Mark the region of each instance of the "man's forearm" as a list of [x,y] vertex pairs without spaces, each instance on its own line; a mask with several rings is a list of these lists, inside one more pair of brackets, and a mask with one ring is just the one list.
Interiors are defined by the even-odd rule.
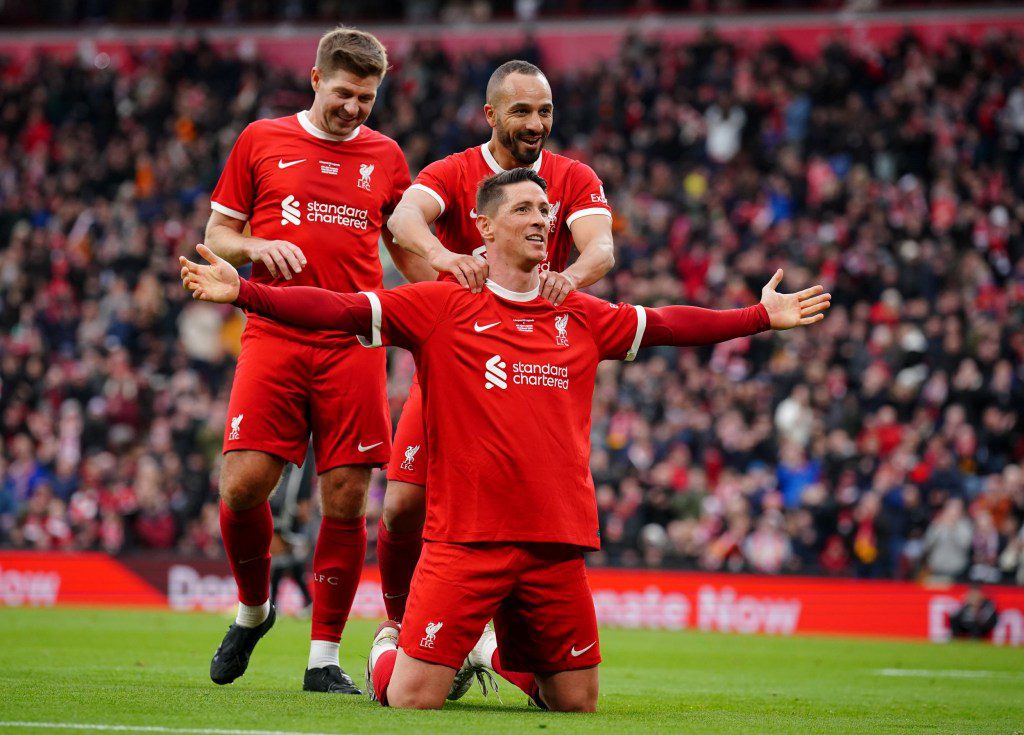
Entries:
[[225,225],[214,224],[207,227],[204,242],[214,253],[236,267],[250,263],[249,248],[252,244],[253,238],[242,234]]
[[770,329],[769,315],[763,305],[759,304],[742,309],[714,310],[688,306],[671,306],[645,310],[647,322],[640,346],[698,346],[718,343],[745,336],[749,336]]
[[429,261],[432,253],[446,249],[439,239],[432,233],[429,226],[418,209],[414,207],[404,206],[400,203],[387,222],[387,228],[392,234],[396,243],[404,249]]
[[233,305],[292,326],[316,330],[330,329],[356,334],[370,334],[372,314],[369,299],[363,294],[343,294],[314,287],[273,287],[255,283],[246,279],[241,279],[239,294]]
[[584,288],[598,281],[611,270],[614,264],[614,247],[612,239],[608,237],[593,241],[586,246],[574,263],[562,272],[574,279],[577,288]]
[[395,266],[409,283],[414,283],[437,279],[437,273],[427,262],[423,257],[415,254],[412,250],[401,247],[387,228],[383,229],[381,236]]

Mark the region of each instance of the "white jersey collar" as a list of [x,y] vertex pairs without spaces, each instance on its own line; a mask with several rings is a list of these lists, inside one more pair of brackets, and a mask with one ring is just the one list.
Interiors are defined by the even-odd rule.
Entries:
[[[496,175],[505,171],[498,163],[488,148],[488,143],[485,143],[480,146],[483,158],[487,164]],[[539,173],[543,159],[544,151],[542,150],[536,161],[530,168],[535,172]]]
[[309,111],[305,110],[297,113],[297,118],[301,126],[310,134],[320,139],[338,142],[344,142],[349,141],[357,137],[361,130],[361,126],[357,126],[347,137],[339,137],[322,130],[313,123],[309,118]]
[[485,279],[485,286],[497,296],[509,301],[526,303],[537,298],[539,294],[539,285],[530,291],[522,292],[512,291],[501,286],[490,279]]

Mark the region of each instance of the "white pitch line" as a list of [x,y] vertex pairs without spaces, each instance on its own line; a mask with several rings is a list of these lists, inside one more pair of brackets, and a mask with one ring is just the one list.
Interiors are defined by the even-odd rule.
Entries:
[[988,671],[982,670],[908,669],[887,668],[874,671],[877,675],[892,677],[935,678],[968,679],[1003,678],[1020,678],[1022,675],[1009,672]]
[[232,729],[190,728],[176,728],[160,726],[91,724],[87,723],[65,723],[14,721],[0,721],[0,728],[26,728],[80,730],[114,732],[137,732],[200,735],[341,735],[337,733],[312,733],[304,731],[264,730]]

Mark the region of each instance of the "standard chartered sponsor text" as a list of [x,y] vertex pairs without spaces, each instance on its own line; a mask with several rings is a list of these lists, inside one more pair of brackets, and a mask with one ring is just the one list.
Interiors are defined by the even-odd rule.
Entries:
[[360,209],[344,204],[332,204],[315,201],[307,203],[307,212],[306,217],[307,221],[345,226],[364,230],[368,229],[368,209]]
[[568,370],[567,366],[558,366],[549,363],[545,364],[516,362],[512,366],[512,384],[520,385],[546,387],[568,390],[569,386]]

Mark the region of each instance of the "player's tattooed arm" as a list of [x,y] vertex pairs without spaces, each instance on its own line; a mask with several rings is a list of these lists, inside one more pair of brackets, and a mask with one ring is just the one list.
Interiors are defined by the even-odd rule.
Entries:
[[592,215],[578,218],[570,226],[573,240],[580,254],[575,263],[560,273],[550,271],[541,273],[540,295],[548,299],[556,306],[561,304],[571,291],[591,285],[602,278],[614,266],[614,248],[611,227],[611,219],[604,215]]
[[307,261],[300,248],[290,242],[281,240],[267,240],[251,236],[244,233],[247,223],[214,210],[207,224],[205,236],[205,241],[212,251],[235,267],[251,262],[260,262],[264,264],[272,276],[290,279],[302,270]]
[[477,293],[482,290],[487,274],[487,262],[473,256],[453,253],[430,231],[430,224],[441,214],[441,207],[430,195],[418,189],[411,188],[406,190],[387,223],[387,227],[401,247],[425,259],[434,271],[451,273],[464,286]]

